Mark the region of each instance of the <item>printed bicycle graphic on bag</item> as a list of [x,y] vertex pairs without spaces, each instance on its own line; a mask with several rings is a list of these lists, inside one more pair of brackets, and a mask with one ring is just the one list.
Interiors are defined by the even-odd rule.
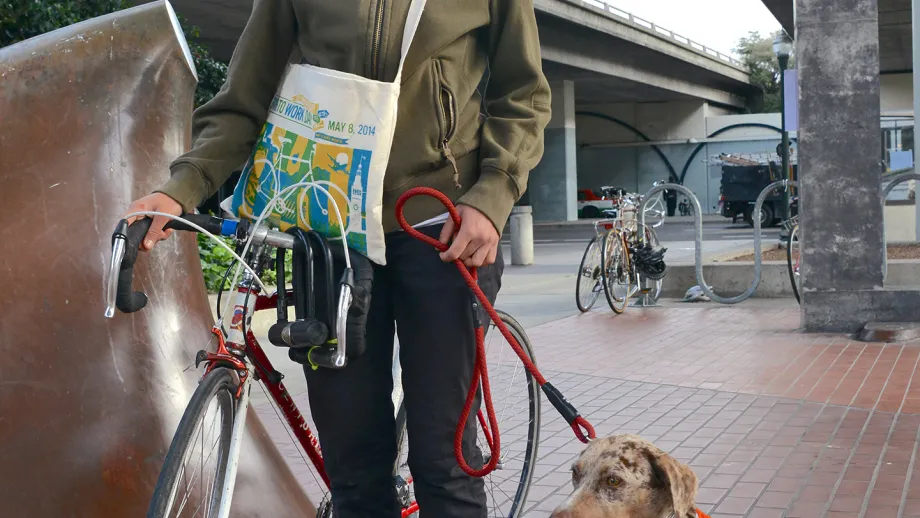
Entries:
[[[293,205],[289,200],[276,206],[270,219],[282,229],[297,226],[314,229],[325,235],[340,237],[344,235],[350,247],[360,250],[366,249],[366,211],[367,173],[371,158],[370,152],[307,138],[268,123],[263,132],[264,138],[258,143],[252,156],[244,168],[240,183],[246,186],[241,199],[234,199],[234,206],[240,207],[240,216],[251,218],[253,214],[260,214],[267,204],[276,194],[289,186],[302,182],[313,182],[327,188],[334,198],[330,200],[315,189],[302,189]],[[344,225],[330,209],[333,203],[341,207],[348,207],[347,213],[342,215]],[[240,196],[239,189],[233,197]]]

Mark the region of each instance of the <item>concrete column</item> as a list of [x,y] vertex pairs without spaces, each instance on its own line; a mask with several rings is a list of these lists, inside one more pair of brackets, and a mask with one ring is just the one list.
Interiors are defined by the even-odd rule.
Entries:
[[532,213],[532,207],[528,206],[515,206],[512,210],[510,218],[511,262],[512,265],[517,265],[526,266],[534,264],[533,222]]
[[533,220],[538,221],[571,221],[577,219],[577,157],[575,115],[574,81],[561,81],[551,84],[552,94],[552,118],[545,132],[545,150],[541,163],[531,172],[528,183],[529,202],[533,208]]
[[[912,83],[913,89],[913,111],[915,115],[915,128],[917,118],[920,113],[920,36],[920,0],[912,0],[912,28],[913,34],[912,41],[913,79]],[[920,242],[920,196],[917,196],[916,181],[909,181],[909,187],[913,188],[914,198],[915,241]],[[913,163],[914,173],[920,172],[920,166],[918,166],[917,154],[915,151],[915,157]]]
[[837,0],[797,0],[797,60],[800,102],[799,155],[801,190],[801,238],[803,242],[803,324],[806,331],[825,332],[855,332],[869,321],[897,321],[916,312],[917,292],[882,290],[885,255],[883,211],[880,193],[880,112],[878,0],[841,1]]

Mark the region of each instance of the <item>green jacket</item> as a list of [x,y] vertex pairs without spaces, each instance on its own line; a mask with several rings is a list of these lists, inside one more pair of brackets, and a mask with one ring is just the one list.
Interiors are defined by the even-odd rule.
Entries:
[[[394,212],[395,200],[410,187],[427,186],[442,190],[455,201],[483,211],[501,233],[513,206],[525,191],[529,173],[543,154],[543,131],[550,118],[550,90],[542,71],[540,45],[532,0],[429,0],[406,60],[395,135],[384,188],[384,230],[398,230]],[[195,112],[193,123],[194,148],[171,164],[171,179],[158,190],[177,200],[188,212],[212,195],[247,159],[259,135],[283,71],[290,60],[303,56],[304,62],[383,81],[394,81],[410,0],[255,0],[252,13],[231,60],[228,79],[218,95]],[[436,200],[426,198],[411,202],[405,209],[409,223],[421,222],[445,211]],[[482,99],[478,88],[488,66],[490,72],[485,97],[486,117],[480,116]]]

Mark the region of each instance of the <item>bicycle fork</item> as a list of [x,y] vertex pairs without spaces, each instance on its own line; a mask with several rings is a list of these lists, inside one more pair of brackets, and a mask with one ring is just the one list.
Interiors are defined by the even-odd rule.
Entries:
[[239,457],[250,399],[250,393],[251,383],[254,373],[252,366],[247,364],[249,374],[241,381],[242,387],[235,409],[229,452],[228,465],[223,486],[223,494],[220,500],[220,506],[218,510],[217,518],[229,518],[231,504],[239,462]]
[[249,272],[245,272],[235,295],[234,307],[227,339],[230,354],[239,357],[246,367],[247,375],[241,379],[239,388],[237,392],[238,396],[234,410],[233,428],[231,434],[228,463],[217,518],[228,518],[238,470],[239,458],[250,400],[251,382],[256,372],[253,367],[240,352],[245,347],[246,341],[244,330],[249,328],[256,301],[257,289],[254,285],[252,276]]

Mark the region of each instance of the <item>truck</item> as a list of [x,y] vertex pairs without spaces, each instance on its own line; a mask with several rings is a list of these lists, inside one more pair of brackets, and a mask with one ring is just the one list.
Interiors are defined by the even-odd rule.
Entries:
[[[781,172],[782,168],[773,163],[763,164],[742,165],[731,163],[725,163],[722,167],[722,174],[720,194],[721,215],[726,218],[731,218],[733,223],[741,219],[753,227],[753,212],[756,201],[762,190],[772,183],[782,179]],[[763,205],[759,216],[762,228],[771,227],[777,224],[783,216],[782,207],[784,196],[782,189],[778,189],[767,197]],[[797,166],[793,165],[793,176]]]

